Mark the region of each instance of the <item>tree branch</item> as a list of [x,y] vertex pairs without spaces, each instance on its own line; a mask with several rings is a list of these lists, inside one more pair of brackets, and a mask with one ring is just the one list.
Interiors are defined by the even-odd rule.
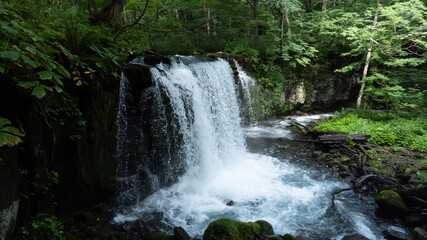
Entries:
[[140,16],[132,23],[128,25],[123,25],[118,31],[115,35],[113,39],[113,42],[116,43],[117,38],[120,34],[125,28],[131,27],[137,24],[141,19],[144,15],[148,7],[149,1],[150,0],[146,0],[146,3],[144,8]]

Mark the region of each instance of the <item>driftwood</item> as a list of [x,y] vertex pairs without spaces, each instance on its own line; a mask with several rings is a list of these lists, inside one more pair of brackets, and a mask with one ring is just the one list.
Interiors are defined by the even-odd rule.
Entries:
[[388,177],[372,174],[368,175],[366,175],[362,176],[355,181],[352,187],[345,188],[336,190],[337,191],[332,192],[332,207],[335,207],[335,202],[334,204],[335,199],[335,195],[345,191],[353,190],[356,192],[360,192],[361,189],[364,184],[369,180],[373,180],[389,184],[395,184],[397,181],[395,179]]
[[307,135],[308,133],[312,131],[312,130],[307,127],[304,125],[297,122],[291,122],[290,125],[295,127],[299,129],[302,133],[303,135]]
[[368,135],[358,135],[350,134],[346,134],[344,135],[331,135],[333,136],[327,135],[322,135],[318,137],[318,142],[324,144],[335,144],[342,143],[346,142],[350,140],[353,142],[359,143],[363,143],[367,142],[370,138],[372,136]]

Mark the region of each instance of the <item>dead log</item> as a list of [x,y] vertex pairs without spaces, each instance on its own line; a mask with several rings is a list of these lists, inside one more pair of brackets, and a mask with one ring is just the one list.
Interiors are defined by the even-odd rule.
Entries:
[[364,143],[368,141],[371,137],[370,135],[359,135],[349,134],[345,134],[343,135],[331,135],[333,136],[327,135],[322,135],[318,137],[318,142],[324,144],[333,144],[344,143],[348,141],[351,141],[357,143]]

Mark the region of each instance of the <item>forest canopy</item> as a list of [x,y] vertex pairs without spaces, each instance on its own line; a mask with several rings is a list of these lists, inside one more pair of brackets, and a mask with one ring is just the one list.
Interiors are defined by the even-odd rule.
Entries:
[[427,14],[426,1],[416,0],[397,1],[389,0],[366,1],[342,0],[76,0],[40,1],[19,0],[0,3],[1,31],[0,73],[6,76],[25,73],[25,78],[15,79],[16,84],[26,89],[35,97],[42,98],[48,92],[62,92],[67,84],[80,86],[88,85],[108,76],[118,77],[121,65],[129,54],[137,54],[148,51],[166,54],[203,55],[210,53],[223,52],[242,56],[249,63],[248,68],[268,93],[270,106],[264,107],[265,114],[286,112],[287,108],[277,109],[285,85],[303,81],[308,92],[315,81],[322,81],[322,77],[313,77],[313,73],[328,72],[341,76],[342,81],[349,81],[349,74],[357,77],[360,87],[356,108],[360,108],[363,100],[364,108],[376,103],[387,109],[421,108],[425,101],[426,80]]

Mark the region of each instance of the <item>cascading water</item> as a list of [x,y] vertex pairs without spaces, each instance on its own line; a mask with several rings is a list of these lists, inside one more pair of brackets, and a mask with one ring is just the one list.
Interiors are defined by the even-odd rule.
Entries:
[[249,123],[254,123],[255,121],[254,111],[252,106],[253,104],[252,91],[255,90],[255,80],[246,73],[236,60],[233,60],[234,65],[238,74],[238,80],[237,84],[240,88],[240,91],[237,91],[243,95],[239,98],[240,100],[240,108],[243,115],[243,119],[248,121],[245,121]]
[[[142,219],[147,225],[162,231],[171,232],[174,226],[181,226],[195,237],[201,237],[209,222],[224,217],[245,221],[268,220],[278,234],[290,233],[303,235],[319,239],[329,238],[336,239],[348,234],[359,233],[371,239],[382,239],[382,230],[388,226],[375,218],[373,204],[362,203],[353,193],[347,192],[337,197],[336,208],[330,208],[331,192],[338,188],[348,187],[345,183],[312,166],[296,163],[309,157],[303,150],[304,146],[291,140],[294,136],[289,127],[289,120],[270,121],[242,129],[233,71],[225,60],[201,61],[193,57],[175,57],[170,65],[162,64],[149,68],[149,84],[136,91],[131,89],[133,83],[125,79],[121,84],[117,153],[118,169],[118,199],[119,205],[115,221],[120,222]],[[234,201],[234,206],[225,205],[230,200]]]

